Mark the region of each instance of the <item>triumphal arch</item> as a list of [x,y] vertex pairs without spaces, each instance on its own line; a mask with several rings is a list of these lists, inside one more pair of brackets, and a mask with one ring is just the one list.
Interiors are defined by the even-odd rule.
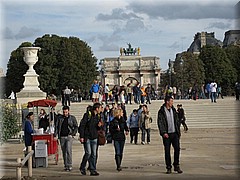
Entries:
[[113,87],[114,85],[125,86],[130,83],[135,84],[138,82],[143,86],[147,86],[148,83],[152,84],[155,89],[157,89],[160,82],[160,58],[155,56],[141,56],[140,52],[140,48],[133,48],[129,42],[128,44],[128,48],[120,48],[120,53],[119,57],[105,58],[100,61],[100,79],[103,84],[109,84],[110,87]]

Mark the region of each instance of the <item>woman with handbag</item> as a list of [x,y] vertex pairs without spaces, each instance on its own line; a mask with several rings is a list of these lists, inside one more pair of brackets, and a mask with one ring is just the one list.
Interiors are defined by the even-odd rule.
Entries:
[[121,162],[122,162],[124,146],[126,138],[124,132],[125,130],[127,136],[129,131],[129,130],[126,122],[123,117],[123,110],[121,109],[117,109],[113,111],[114,117],[114,118],[110,123],[110,132],[114,141],[115,155],[115,159],[118,172],[122,170],[121,166]]

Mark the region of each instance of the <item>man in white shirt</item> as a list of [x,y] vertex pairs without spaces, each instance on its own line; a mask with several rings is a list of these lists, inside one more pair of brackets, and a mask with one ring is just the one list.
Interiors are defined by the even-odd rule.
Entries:
[[107,104],[108,99],[108,95],[110,91],[109,86],[109,84],[106,84],[104,88],[105,98],[105,104]]
[[215,102],[216,104],[216,98],[217,86],[217,82],[216,84],[215,80],[210,84],[211,98],[211,102]]
[[64,91],[65,103],[64,103],[67,107],[67,102],[69,107],[70,105],[70,99],[71,91],[68,87],[67,85],[66,88]]

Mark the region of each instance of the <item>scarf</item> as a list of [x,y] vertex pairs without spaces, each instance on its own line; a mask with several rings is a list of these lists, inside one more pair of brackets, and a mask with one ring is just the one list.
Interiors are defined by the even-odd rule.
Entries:
[[175,131],[174,121],[174,117],[172,108],[170,108],[170,112],[165,106],[164,108],[165,112],[168,125],[168,133],[174,133]]

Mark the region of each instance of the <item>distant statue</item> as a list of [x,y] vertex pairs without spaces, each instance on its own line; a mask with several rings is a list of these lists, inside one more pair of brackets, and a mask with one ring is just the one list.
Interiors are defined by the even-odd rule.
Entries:
[[139,47],[137,48],[132,48],[132,46],[129,42],[128,44],[127,42],[128,48],[120,48],[120,54],[122,55],[124,52],[124,55],[135,55],[137,53],[139,56],[140,54],[140,48]]
[[131,44],[129,43],[127,43],[129,47],[129,51],[131,48]]
[[140,47],[138,47],[137,50],[137,54],[140,55]]
[[121,46],[120,50],[120,54],[122,57],[123,53],[123,48]]

